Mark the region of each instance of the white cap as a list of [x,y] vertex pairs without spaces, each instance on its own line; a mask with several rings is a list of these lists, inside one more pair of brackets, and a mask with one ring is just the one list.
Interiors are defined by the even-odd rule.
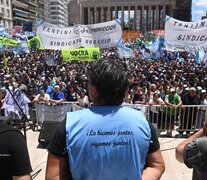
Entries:
[[202,89],[199,85],[197,88],[198,91],[202,90]]
[[192,87],[188,90],[193,91],[197,92],[196,91],[196,88],[194,87]]
[[60,88],[60,86],[59,85],[55,85],[54,88]]
[[18,83],[14,82],[13,81],[13,85],[12,83],[13,87],[18,87],[19,86]]
[[201,93],[206,93],[206,91],[207,90],[203,89],[202,88]]
[[171,92],[176,92],[175,88],[171,88],[170,91]]

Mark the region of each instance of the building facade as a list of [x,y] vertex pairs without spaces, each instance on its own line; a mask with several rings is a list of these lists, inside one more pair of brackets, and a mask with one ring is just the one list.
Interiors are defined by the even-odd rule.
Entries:
[[[108,0],[103,1],[101,0],[71,0],[69,3],[69,24],[75,24],[73,23],[84,24],[92,24],[97,23],[104,22],[116,19],[121,19],[122,28],[128,30],[138,30],[147,31],[155,29],[164,29],[164,23],[166,14],[173,17],[175,9],[183,9],[179,5],[178,0],[132,0],[128,1],[124,0],[118,0],[114,1]],[[185,7],[187,5],[184,3]]]
[[24,23],[30,22],[29,21],[30,15],[29,11],[28,0],[12,0],[13,19],[13,25],[15,30],[17,31],[21,31]]
[[38,3],[38,11],[39,19],[44,20],[42,21],[46,22],[50,23],[50,4],[49,0],[39,0]]
[[13,26],[12,11],[12,7],[11,0],[0,0],[0,25],[2,25],[7,29],[11,29]]
[[68,0],[50,0],[50,23],[56,25],[64,27],[68,26]]
[[30,0],[28,1],[29,11],[29,16],[30,20],[32,23],[32,30],[35,31],[36,31],[36,25],[38,17],[38,1],[36,0]]
[[173,17],[182,21],[191,21],[192,17],[192,9],[191,11],[192,4],[192,0],[176,0],[176,8],[175,8],[173,13]]

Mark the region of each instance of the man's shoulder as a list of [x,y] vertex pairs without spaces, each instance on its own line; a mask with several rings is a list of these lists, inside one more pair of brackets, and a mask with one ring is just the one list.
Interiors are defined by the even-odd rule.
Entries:
[[15,132],[16,132],[21,134],[22,133],[18,130],[9,125],[5,124],[4,125],[1,121],[0,128],[0,134],[8,132],[12,132],[10,131]]

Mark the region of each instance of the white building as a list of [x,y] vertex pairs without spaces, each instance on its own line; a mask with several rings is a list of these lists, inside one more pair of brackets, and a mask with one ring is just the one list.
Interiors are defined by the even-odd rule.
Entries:
[[13,27],[12,12],[12,5],[11,0],[0,0],[0,23],[2,26],[3,24],[6,29],[11,29]]
[[50,0],[50,23],[56,25],[64,27],[68,26],[68,0]]

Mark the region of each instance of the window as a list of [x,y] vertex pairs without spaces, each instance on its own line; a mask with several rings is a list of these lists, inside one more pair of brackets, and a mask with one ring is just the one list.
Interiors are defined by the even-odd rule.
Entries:
[[4,0],[1,0],[1,4],[4,4]]
[[2,6],[1,11],[4,15],[4,8]]
[[6,0],[6,5],[9,6],[9,0]]
[[10,17],[10,12],[8,8],[7,11],[7,17]]

